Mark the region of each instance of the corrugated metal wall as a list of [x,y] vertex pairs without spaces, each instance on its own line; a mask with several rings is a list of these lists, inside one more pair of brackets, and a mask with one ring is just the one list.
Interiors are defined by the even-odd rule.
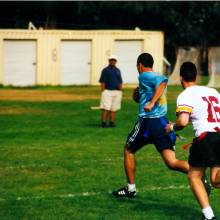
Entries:
[[36,66],[36,84],[41,85],[60,85],[61,49],[60,45],[62,40],[91,40],[91,73],[90,81],[91,85],[96,85],[98,82],[101,70],[107,65],[108,61],[107,62],[108,56],[112,53],[114,46],[114,41],[119,40],[143,40],[143,52],[148,52],[152,54],[155,60],[154,70],[162,73],[163,67],[164,39],[163,32],[155,31],[144,31],[136,30],[132,31],[116,30],[83,31],[51,30],[10,30],[0,30],[0,84],[4,84],[3,61],[3,54],[4,40],[26,40],[36,40],[37,45],[36,54],[37,59]]

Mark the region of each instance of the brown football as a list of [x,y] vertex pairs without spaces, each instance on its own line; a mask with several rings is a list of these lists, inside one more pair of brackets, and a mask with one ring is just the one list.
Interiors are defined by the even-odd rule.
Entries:
[[136,87],[133,91],[132,97],[133,99],[136,103],[139,103],[140,96],[139,95],[139,87]]

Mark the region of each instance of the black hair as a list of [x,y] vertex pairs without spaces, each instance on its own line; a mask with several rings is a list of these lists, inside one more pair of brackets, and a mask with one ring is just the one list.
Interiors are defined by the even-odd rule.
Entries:
[[154,63],[153,56],[152,58],[151,54],[147,53],[143,53],[139,55],[137,60],[137,64],[141,63],[144,67],[148,67],[152,68]]
[[181,66],[180,71],[180,75],[183,79],[184,81],[188,82],[192,82],[196,81],[197,74],[197,70],[195,64],[191,62],[184,62]]

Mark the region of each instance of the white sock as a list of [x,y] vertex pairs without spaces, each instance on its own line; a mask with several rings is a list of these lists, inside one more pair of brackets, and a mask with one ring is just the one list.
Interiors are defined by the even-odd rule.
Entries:
[[202,213],[204,214],[205,218],[210,219],[211,219],[215,216],[214,215],[212,208],[209,206],[206,207],[202,209]]
[[135,191],[136,191],[136,187],[135,184],[129,184],[128,182],[128,190],[132,192]]

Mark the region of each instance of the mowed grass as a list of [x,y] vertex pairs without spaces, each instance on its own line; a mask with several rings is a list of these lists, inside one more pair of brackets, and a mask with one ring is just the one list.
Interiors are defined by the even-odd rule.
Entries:
[[[94,94],[97,98],[73,101],[27,101],[23,100],[15,101],[0,100],[0,215],[0,219],[51,219],[56,220],[60,219],[105,220],[182,220],[194,220],[200,218],[200,209],[189,188],[186,175],[171,171],[166,168],[153,145],[146,146],[136,154],[137,165],[136,182],[138,189],[138,196],[134,199],[117,199],[111,196],[110,192],[126,184],[123,168],[123,150],[125,141],[137,118],[138,105],[131,100],[132,89],[125,89],[122,108],[117,115],[117,128],[100,128],[100,110],[90,110],[90,107],[99,105],[99,87],[68,87],[66,88],[34,88],[33,90],[45,91],[54,90],[71,94]],[[168,87],[168,119],[175,120],[175,100],[178,94],[182,89],[178,87]],[[181,149],[182,144],[192,141],[193,135],[190,126],[179,134],[186,138],[185,142],[178,139],[176,148],[177,158],[187,159],[188,152]],[[216,214],[220,218],[220,190],[213,190],[210,200]],[[1,92],[8,92],[2,88]]]

